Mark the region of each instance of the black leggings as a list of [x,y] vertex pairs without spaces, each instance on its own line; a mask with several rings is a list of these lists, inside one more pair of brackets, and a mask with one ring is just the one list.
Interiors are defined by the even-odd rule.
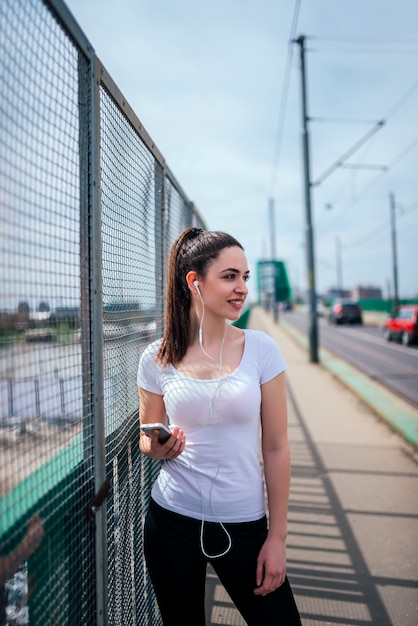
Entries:
[[[224,524],[232,539],[232,547],[225,556],[218,558],[206,558],[202,552],[200,545],[201,521],[168,511],[151,500],[144,527],[145,558],[163,621],[165,626],[205,626],[205,589],[207,560],[211,563],[220,580],[237,608],[249,626],[301,626],[301,621],[287,577],[281,587],[265,596],[254,595],[256,566],[256,560],[267,533],[266,517],[254,522]],[[228,545],[228,539],[218,523],[204,522],[204,551],[209,555],[222,553]]]

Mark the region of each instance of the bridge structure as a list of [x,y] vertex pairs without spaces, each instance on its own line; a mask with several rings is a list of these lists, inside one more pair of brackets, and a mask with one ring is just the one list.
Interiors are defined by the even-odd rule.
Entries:
[[[157,146],[95,53],[94,48],[62,0],[30,0],[22,4],[7,0],[1,3],[0,76],[0,175],[2,235],[0,239],[2,286],[0,308],[0,623],[15,619],[32,626],[137,624],[155,626],[162,624],[142,555],[142,526],[158,464],[140,455],[136,371],[140,354],[152,339],[162,335],[167,254],[177,234],[187,226],[206,227],[205,221],[176,178]],[[298,394],[309,389],[290,375],[290,429],[294,448],[295,478],[291,500],[290,567],[305,624],[369,624],[413,626],[406,614],[414,602],[416,567],[406,559],[398,574],[375,576],[367,599],[362,585],[375,570],[373,560],[365,560],[362,549],[374,532],[372,526],[360,537],[351,532],[362,515],[357,511],[351,515],[349,502],[336,505],[345,495],[338,468],[327,474],[333,456],[327,456],[327,440],[315,449],[307,416],[319,418],[315,436],[325,437],[326,425],[313,394],[308,412]],[[211,574],[208,580],[208,619],[215,624],[238,624],[239,620]],[[392,517],[410,538],[409,522],[417,517],[414,496],[408,504],[395,498],[400,514]],[[304,374],[323,401],[322,380],[311,369]],[[342,433],[331,443],[349,459],[352,455]],[[394,475],[370,465],[368,476],[392,479]],[[399,472],[415,479],[416,466],[399,462]],[[358,434],[354,440],[358,462],[367,444]],[[373,518],[387,545],[392,541],[376,514]],[[373,448],[373,455],[392,445],[392,438]],[[338,563],[329,563],[324,555],[338,554]],[[382,482],[371,485],[369,496],[382,488]],[[278,324],[265,328],[276,337]],[[358,474],[364,487],[364,465]],[[355,477],[359,466],[346,469]],[[265,324],[252,317],[251,324]]]

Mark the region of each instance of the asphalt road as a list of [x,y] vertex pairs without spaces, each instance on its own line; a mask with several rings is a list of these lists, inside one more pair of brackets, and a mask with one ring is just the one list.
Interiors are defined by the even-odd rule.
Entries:
[[[336,326],[329,324],[325,318],[318,318],[318,330],[319,346],[325,348],[346,361],[395,393],[414,407],[418,407],[418,345],[405,346],[392,342],[387,342],[383,339],[380,327],[366,324],[359,326],[344,325]],[[300,311],[281,313],[286,322],[307,333],[309,322],[307,313]]]

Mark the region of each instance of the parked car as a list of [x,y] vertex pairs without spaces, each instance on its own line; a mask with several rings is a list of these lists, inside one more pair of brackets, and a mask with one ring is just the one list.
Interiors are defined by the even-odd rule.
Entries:
[[387,341],[396,340],[400,341],[404,345],[409,345],[415,342],[418,342],[418,305],[401,305],[398,310],[396,315],[392,316],[384,323],[383,330],[383,336]]
[[347,323],[354,324],[363,324],[362,312],[361,308],[357,302],[348,298],[341,298],[333,301],[329,309],[328,320],[330,323],[339,324],[343,324]]

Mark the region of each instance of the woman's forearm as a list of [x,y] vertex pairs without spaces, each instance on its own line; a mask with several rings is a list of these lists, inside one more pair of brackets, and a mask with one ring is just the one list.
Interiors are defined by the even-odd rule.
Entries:
[[263,452],[264,471],[268,502],[269,535],[285,541],[287,534],[287,525],[288,507],[290,484],[290,453],[288,444],[282,447]]

